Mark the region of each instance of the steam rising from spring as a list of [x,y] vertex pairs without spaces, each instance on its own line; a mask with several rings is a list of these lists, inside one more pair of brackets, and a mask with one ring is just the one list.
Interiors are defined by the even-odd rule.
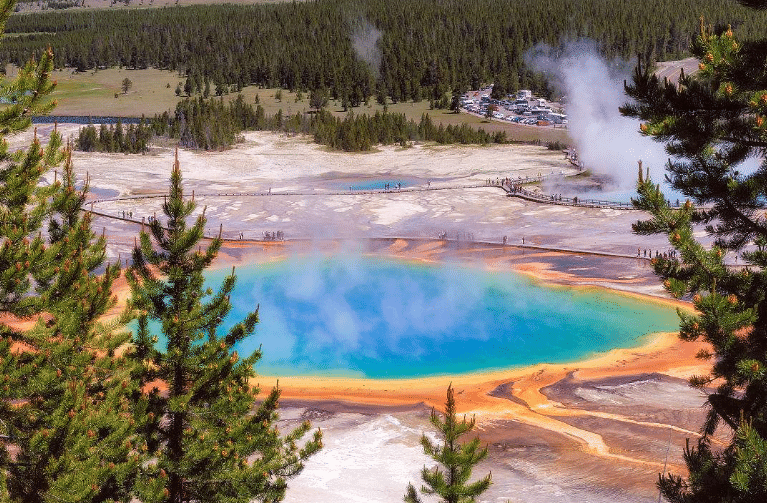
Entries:
[[638,121],[621,115],[618,108],[629,100],[623,89],[623,80],[630,80],[633,66],[627,62],[617,61],[609,62],[600,56],[593,42],[583,41],[566,45],[562,51],[555,51],[547,45],[537,45],[525,55],[527,65],[550,76],[565,95],[570,134],[574,141],[580,158],[590,170],[596,173],[608,175],[623,189],[632,189],[636,183],[637,161],[641,159],[655,181],[662,181],[667,158],[663,144],[640,134]]
[[[449,264],[413,264],[351,254],[290,257],[284,261],[238,268],[238,285],[232,296],[235,320],[260,305],[261,320],[255,335],[240,343],[238,351],[248,355],[263,344],[264,356],[257,368],[273,375],[356,375],[370,377],[411,377],[469,372],[549,361],[570,361],[598,351],[635,343],[640,334],[677,327],[678,317],[672,309],[637,305],[633,301],[604,293],[586,295],[574,290],[546,289],[510,273],[486,271]],[[214,285],[227,272],[223,270],[211,275]]]
[[381,60],[381,54],[378,43],[382,33],[366,20],[360,19],[355,24],[355,28],[352,37],[352,44],[357,56],[368,64],[373,72],[377,75],[379,71]]

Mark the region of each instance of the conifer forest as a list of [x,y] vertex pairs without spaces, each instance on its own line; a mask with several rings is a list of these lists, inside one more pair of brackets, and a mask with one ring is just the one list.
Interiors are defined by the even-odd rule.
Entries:
[[206,82],[214,89],[225,86],[239,89],[250,84],[294,90],[328,89],[334,98],[345,99],[354,107],[372,96],[390,97],[393,101],[439,99],[452,90],[476,89],[483,83],[494,82],[499,90],[530,89],[545,96],[549,83],[525,64],[525,52],[539,43],[554,46],[586,38],[595,40],[605,58],[633,59],[638,53],[660,61],[687,55],[700,15],[712,24],[731,24],[745,41],[760,36],[767,17],[734,3],[717,0],[651,0],[637,4],[620,0],[581,0],[576,5],[566,0],[531,2],[496,0],[374,0],[321,0],[260,5],[203,5],[154,9],[57,11],[12,16],[6,28],[9,35],[0,49],[0,62],[19,64],[48,47],[56,47],[56,65],[81,71],[116,66],[176,70],[191,78],[192,92],[202,92]]

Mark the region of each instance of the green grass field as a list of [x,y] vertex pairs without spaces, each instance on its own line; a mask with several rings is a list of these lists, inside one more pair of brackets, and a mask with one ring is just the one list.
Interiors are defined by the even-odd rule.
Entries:
[[[57,81],[57,87],[51,96],[59,102],[54,113],[64,115],[106,115],[139,116],[143,114],[149,116],[162,111],[174,109],[178,99],[174,91],[180,77],[174,72],[152,69],[140,70],[131,70],[112,68],[103,70],[75,73],[68,69],[54,72],[53,79]],[[133,82],[128,94],[122,94],[121,83],[126,77]]]
[[[78,73],[68,69],[55,71],[53,77],[57,82],[57,87],[52,96],[58,102],[53,114],[66,115],[82,115],[153,116],[164,111],[172,111],[181,98],[175,95],[176,86],[186,80],[175,72],[154,69],[134,70],[112,68]],[[480,127],[490,132],[505,131],[510,140],[529,142],[538,140],[542,142],[571,142],[565,130],[489,121],[466,113],[455,114],[445,110],[430,110],[428,100],[416,103],[406,102],[387,105],[390,112],[404,113],[407,118],[419,121],[423,113],[428,113],[436,124],[457,125],[465,123],[473,127]],[[247,103],[254,103],[257,94],[267,114],[274,114],[281,108],[286,115],[309,110],[309,94],[304,92],[300,100],[296,100],[297,94],[282,89],[282,100],[276,100],[278,89],[268,89],[250,86],[243,89],[242,93]],[[370,104],[351,109],[356,113],[374,113],[384,108],[371,100]],[[331,100],[327,109],[341,118],[345,115],[340,103]],[[133,83],[127,95],[122,93],[121,84],[126,77]],[[230,93],[223,99],[234,99],[238,94]],[[8,68],[7,73],[10,77],[16,72],[13,68]]]

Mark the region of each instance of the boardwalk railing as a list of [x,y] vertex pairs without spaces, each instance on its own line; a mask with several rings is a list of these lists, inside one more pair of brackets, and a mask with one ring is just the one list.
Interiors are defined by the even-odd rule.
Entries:
[[[355,190],[352,186],[352,190],[335,190],[287,191],[234,192],[218,192],[192,193],[193,197],[264,197],[297,196],[312,196],[367,195],[390,194],[435,191],[453,190],[488,187],[488,184],[477,183],[471,184],[444,186],[416,187],[404,187],[400,189],[377,189]],[[155,199],[167,197],[167,193],[156,193],[89,200],[85,205],[97,204],[105,202],[114,202],[147,199]]]
[[510,188],[505,185],[504,189],[510,197],[516,197],[534,202],[559,205],[622,210],[635,210],[631,202],[610,201],[597,199],[591,199],[576,197],[571,197],[552,195],[546,195],[539,192],[535,192],[520,188]]
[[[353,190],[334,191],[330,190],[294,191],[224,192],[213,192],[197,193],[196,197],[258,197],[315,196],[373,195],[453,190],[489,187],[500,188],[510,197],[516,197],[538,203],[595,208],[607,208],[623,210],[636,210],[631,203],[573,197],[547,195],[515,186],[519,182],[514,180],[514,185],[491,181],[484,183],[480,183],[444,186],[412,187],[389,189]],[[85,204],[89,205],[110,202],[162,198],[167,197],[166,192],[90,200]],[[546,177],[529,177],[520,179],[524,183],[539,182]]]

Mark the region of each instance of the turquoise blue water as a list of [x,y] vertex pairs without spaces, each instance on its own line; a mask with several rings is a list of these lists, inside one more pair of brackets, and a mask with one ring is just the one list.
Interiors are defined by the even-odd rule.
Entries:
[[[232,297],[234,308],[221,329],[225,329],[260,304],[260,322],[254,334],[240,344],[239,353],[248,354],[262,345],[264,358],[255,366],[259,374],[290,375],[361,376],[371,378],[414,377],[462,373],[542,363],[576,361],[599,351],[640,345],[648,333],[677,330],[678,320],[674,309],[605,292],[543,287],[521,276],[453,265],[420,265],[377,258],[346,257],[324,258],[297,257],[271,264],[237,268],[238,283]],[[215,289],[226,271],[210,273],[209,284]]]
[[404,180],[372,180],[368,181],[352,183],[345,185],[339,183],[336,187],[342,190],[364,191],[379,190],[383,190],[386,188],[386,184],[389,184],[389,190],[397,190],[399,184],[400,188],[405,188],[414,184],[410,181]]

